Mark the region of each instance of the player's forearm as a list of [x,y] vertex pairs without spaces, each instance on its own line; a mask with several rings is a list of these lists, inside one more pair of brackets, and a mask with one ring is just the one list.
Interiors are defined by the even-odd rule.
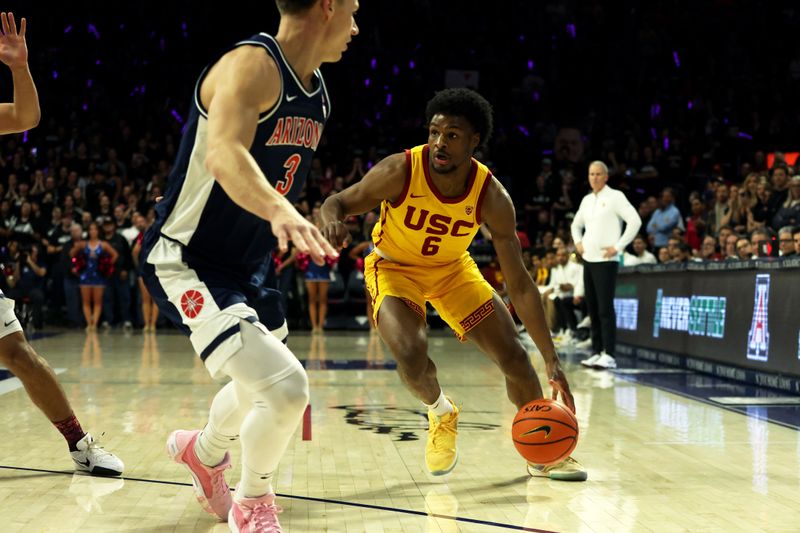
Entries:
[[510,288],[509,293],[516,312],[528,332],[541,353],[543,358],[546,363],[557,360],[558,356],[554,346],[547,325],[542,302],[539,291],[532,281],[523,288]]
[[320,214],[323,225],[343,220],[346,215],[343,205],[337,195],[332,195],[327,198],[320,209]]
[[14,90],[14,114],[15,120],[14,125],[17,131],[24,131],[32,128],[38,125],[41,117],[41,112],[38,98],[38,94],[28,66],[26,65],[12,70]]
[[243,146],[229,145],[220,145],[210,150],[205,162],[206,167],[227,194],[237,205],[263,219],[269,221],[275,211],[275,206],[288,201],[274,189],[265,178],[252,156]]

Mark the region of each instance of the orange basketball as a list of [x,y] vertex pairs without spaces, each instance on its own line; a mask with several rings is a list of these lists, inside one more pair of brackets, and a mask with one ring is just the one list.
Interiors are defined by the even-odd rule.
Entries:
[[567,458],[576,446],[579,433],[577,420],[573,413],[565,406],[555,401],[547,399],[533,400],[521,408],[515,417],[512,426],[512,436],[515,447],[524,458],[532,463],[544,465],[556,464]]

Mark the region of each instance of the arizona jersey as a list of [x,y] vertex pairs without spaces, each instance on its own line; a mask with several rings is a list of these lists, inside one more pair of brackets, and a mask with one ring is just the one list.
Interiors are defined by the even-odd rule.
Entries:
[[[156,222],[150,230],[181,244],[194,264],[203,264],[247,277],[255,271],[264,269],[265,260],[277,243],[269,223],[237,205],[226,193],[206,168],[208,117],[200,98],[201,84],[214,62],[202,72],[194,90],[194,99],[174,167],[169,177],[163,200],[156,205]],[[281,93],[274,107],[260,116],[250,152],[271,185],[292,203],[301,192],[330,111],[329,99],[321,73],[317,70],[314,77],[315,87],[311,92],[306,90],[287,61],[277,41],[264,32],[233,45],[262,47],[275,61],[281,77]]]
[[447,264],[462,258],[465,254],[480,226],[480,209],[486,189],[492,177],[488,167],[472,158],[465,191],[461,196],[451,198],[442,196],[431,179],[429,164],[429,146],[423,145],[406,151],[407,174],[404,189],[394,202],[382,201],[381,216],[372,233],[377,253],[388,260],[402,264],[424,266]]

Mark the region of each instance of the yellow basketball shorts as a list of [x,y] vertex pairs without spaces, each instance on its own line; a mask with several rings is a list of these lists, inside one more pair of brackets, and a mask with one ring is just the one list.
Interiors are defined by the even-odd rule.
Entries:
[[493,298],[493,289],[483,277],[473,259],[467,254],[452,263],[427,267],[404,265],[384,259],[373,251],[365,260],[365,282],[372,306],[373,320],[378,323],[381,304],[387,295],[401,299],[424,319],[426,302],[430,302],[442,318],[453,330],[458,338],[464,342],[466,334],[494,311]]

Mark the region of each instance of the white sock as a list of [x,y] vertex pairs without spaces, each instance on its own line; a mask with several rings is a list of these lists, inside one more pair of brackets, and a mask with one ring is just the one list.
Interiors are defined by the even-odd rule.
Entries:
[[225,454],[235,443],[239,438],[239,433],[242,422],[252,406],[249,396],[244,388],[231,381],[224,386],[215,396],[210,410],[208,422],[196,441],[195,452],[202,463],[208,466],[215,466],[222,462]]
[[237,502],[244,498],[257,498],[274,492],[271,481],[273,476],[273,472],[265,473],[255,472],[245,464],[242,465],[242,475],[240,483],[236,486],[235,498]]
[[455,412],[453,406],[450,402],[445,396],[442,390],[440,388],[440,394],[437,400],[431,405],[425,404],[429,411],[433,412],[435,415],[440,417],[446,414],[453,413]]
[[233,443],[239,439],[238,435],[228,436],[220,433],[214,429],[209,421],[201,432],[196,441],[194,450],[198,458],[204,465],[213,467],[219,465],[224,459],[226,453]]

